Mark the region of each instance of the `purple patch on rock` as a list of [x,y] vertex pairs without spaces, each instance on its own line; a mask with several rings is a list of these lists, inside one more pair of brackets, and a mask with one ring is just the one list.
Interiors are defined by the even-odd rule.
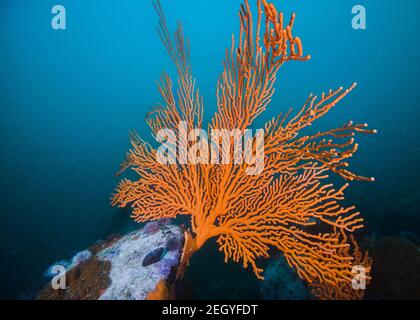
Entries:
[[179,239],[175,237],[170,237],[172,238],[169,238],[166,244],[166,249],[169,251],[174,251],[179,249],[180,247],[180,241]]
[[157,233],[160,229],[160,225],[159,222],[155,221],[153,221],[148,223],[144,226],[143,232],[144,231],[147,235],[152,235]]
[[110,249],[109,249],[106,253],[104,257],[107,260],[111,260],[113,259],[120,254],[120,248],[118,247],[114,247]]
[[171,223],[171,219],[165,218],[160,220],[159,219],[159,224],[162,226],[166,226],[170,224]]
[[168,278],[171,273],[173,269],[174,268],[178,265],[178,261],[179,261],[178,257],[173,257],[175,258],[168,259],[164,259],[160,262],[159,267],[159,274],[164,278]]

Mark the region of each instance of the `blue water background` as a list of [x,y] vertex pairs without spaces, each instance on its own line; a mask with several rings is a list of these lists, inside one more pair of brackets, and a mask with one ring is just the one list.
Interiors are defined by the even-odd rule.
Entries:
[[[43,0],[1,0],[0,5],[0,212],[0,298],[23,298],[42,284],[42,273],[52,262],[65,258],[114,232],[121,232],[130,226],[129,212],[111,208],[108,199],[118,181],[114,175],[129,146],[127,132],[135,128],[145,139],[153,139],[143,120],[149,109],[161,101],[155,82],[163,70],[175,71],[155,31],[157,18],[150,1],[59,0],[67,8],[67,31],[56,31],[51,28],[51,8],[58,2]],[[359,86],[351,95],[317,124],[317,130],[340,126],[349,120],[368,123],[379,131],[379,135],[360,138],[360,150],[352,161],[352,168],[359,173],[376,177],[376,183],[354,183],[348,194],[348,201],[356,204],[366,217],[370,232],[382,234],[399,234],[402,230],[420,234],[419,190],[418,186],[420,153],[419,146],[419,41],[417,15],[420,5],[418,0],[391,1],[367,0],[359,1],[367,8],[367,30],[357,32],[351,28],[351,9],[356,1],[308,1],[289,0],[276,2],[287,15],[297,11],[294,33],[302,38],[305,52],[312,54],[312,60],[304,63],[294,62],[285,66],[279,74],[276,95],[269,108],[259,119],[258,125],[290,107],[299,108],[309,94],[358,82]],[[192,65],[205,101],[207,118],[215,111],[215,90],[226,48],[230,45],[232,32],[237,32],[239,0],[164,0],[163,4],[171,27],[180,19],[191,42]]]

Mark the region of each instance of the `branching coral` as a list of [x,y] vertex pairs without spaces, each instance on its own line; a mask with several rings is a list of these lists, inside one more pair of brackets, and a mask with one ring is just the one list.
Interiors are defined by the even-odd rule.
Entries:
[[[156,149],[133,133],[131,137],[132,146],[121,169],[132,168],[139,176],[138,181],[122,180],[112,198],[112,204],[122,207],[131,206],[134,219],[139,222],[186,215],[191,216],[191,230],[186,232],[183,265],[187,264],[191,255],[198,250],[211,238],[216,237],[218,244],[226,259],[241,262],[245,268],[250,266],[258,278],[262,279],[262,269],[257,266],[257,258],[268,258],[272,249],[280,249],[291,267],[295,269],[300,277],[314,285],[319,296],[332,290],[343,293],[333,296],[352,298],[347,289],[351,282],[351,267],[359,262],[350,253],[350,242],[347,235],[363,227],[363,220],[354,207],[341,206],[347,184],[338,190],[326,182],[329,171],[349,181],[357,180],[374,181],[350,171],[347,160],[356,153],[358,146],[355,142],[355,135],[376,133],[364,124],[347,123],[341,127],[312,135],[303,136],[301,132],[327,113],[355,88],[355,84],[346,90],[340,88],[317,97],[311,95],[298,113],[292,117],[290,111],[271,120],[265,126],[263,171],[257,175],[248,175],[249,164],[192,164],[185,153],[176,152],[177,164],[163,164],[157,161]],[[285,26],[283,14],[278,12],[274,5],[264,0],[258,0],[257,20],[255,24],[249,3],[246,0],[240,11],[240,32],[238,40],[233,35],[231,49],[227,50],[223,73],[218,81],[217,94],[218,109],[207,129],[238,130],[243,133],[268,106],[275,91],[276,76],[281,66],[290,61],[307,61],[311,56],[304,56],[301,40],[292,33],[295,17]],[[176,67],[178,76],[176,93],[172,81],[167,73],[162,76],[159,88],[165,105],[154,108],[147,116],[147,122],[155,136],[162,129],[178,130],[181,122],[185,124],[187,132],[203,126],[203,102],[192,75],[189,57],[189,44],[184,38],[182,26],[178,26],[173,38],[169,32],[160,3],[156,1],[155,6],[160,18],[159,33]],[[228,144],[221,147],[234,155],[234,144],[232,138]],[[210,149],[212,154],[217,146],[213,144]],[[191,145],[187,139],[183,144]]]
[[[310,283],[312,290],[312,294],[316,297],[323,300],[361,300],[364,296],[364,290],[363,290],[348,284],[355,282],[363,283],[364,286],[371,281],[370,273],[372,265],[372,260],[367,253],[362,253],[359,246],[352,235],[350,238],[350,245],[348,245],[348,240],[346,234],[343,232],[339,238],[340,243],[345,244],[338,253],[342,259],[341,263],[334,267],[335,271],[339,275],[332,273],[334,276],[330,276],[323,281],[316,279]],[[346,279],[346,281],[341,280]]]

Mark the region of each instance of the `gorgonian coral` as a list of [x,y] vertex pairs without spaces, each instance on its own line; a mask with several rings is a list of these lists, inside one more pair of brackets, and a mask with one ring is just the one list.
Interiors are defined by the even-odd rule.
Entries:
[[[347,160],[357,152],[356,135],[376,133],[364,124],[347,123],[341,127],[311,135],[302,135],[302,131],[327,113],[356,87],[354,83],[350,88],[333,90],[319,96],[310,96],[298,113],[292,116],[290,111],[266,123],[264,133],[264,156],[259,175],[248,175],[249,163],[224,162],[216,164],[191,163],[184,152],[175,152],[176,163],[163,164],[157,160],[157,150],[134,133],[131,137],[132,146],[120,171],[130,168],[139,176],[137,181],[122,179],[112,199],[112,205],[123,207],[132,206],[132,216],[139,222],[186,215],[191,216],[191,228],[185,235],[183,265],[187,264],[191,255],[198,250],[211,238],[216,237],[219,247],[227,259],[242,263],[245,268],[251,266],[256,276],[262,280],[262,269],[257,266],[257,258],[268,258],[272,249],[280,250],[290,266],[296,270],[299,276],[313,285],[318,297],[360,297],[351,290],[352,268],[357,263],[368,264],[369,258],[357,259],[351,252],[347,235],[363,227],[363,220],[354,207],[341,206],[347,184],[338,189],[327,183],[328,173],[333,173],[349,181],[357,180],[374,181],[351,172]],[[240,11],[240,38],[232,37],[232,47],[227,52],[223,71],[217,86],[217,112],[207,126],[208,130],[236,130],[243,133],[268,106],[274,93],[276,76],[281,66],[290,61],[307,61],[310,57],[304,55],[301,40],[292,33],[295,14],[285,26],[283,15],[277,11],[274,5],[264,0],[258,0],[256,22],[246,0]],[[178,78],[176,92],[169,74],[162,75],[159,88],[165,104],[153,109],[146,117],[154,136],[164,129],[178,130],[181,123],[190,131],[203,128],[203,114],[204,104],[192,74],[189,56],[189,44],[184,38],[182,26],[171,36],[160,4],[156,1],[155,6],[160,18],[159,29],[161,38],[176,67]],[[235,153],[234,137],[220,147],[233,157]],[[216,146],[213,142],[208,153],[214,154]],[[191,147],[192,140],[184,143]]]

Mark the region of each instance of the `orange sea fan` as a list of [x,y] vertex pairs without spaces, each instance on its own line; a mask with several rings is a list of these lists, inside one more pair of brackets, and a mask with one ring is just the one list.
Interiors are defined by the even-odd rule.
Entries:
[[372,265],[372,260],[367,253],[363,253],[352,235],[350,238],[350,245],[347,244],[348,240],[346,235],[343,232],[339,237],[339,241],[346,245],[339,251],[339,255],[342,259],[342,263],[338,264],[334,267],[334,272],[339,275],[328,276],[327,278],[322,280],[315,278],[310,281],[311,292],[316,297],[323,300],[361,300],[364,296],[364,292],[365,291],[353,286],[353,281],[359,281],[364,282],[364,287],[371,281],[370,273]]
[[[138,174],[138,181],[122,180],[112,198],[112,205],[121,207],[132,206],[132,217],[139,222],[185,215],[191,216],[191,230],[186,232],[181,271],[188,264],[189,258],[211,238],[216,237],[219,247],[227,259],[242,263],[245,268],[250,266],[258,278],[262,279],[262,269],[257,266],[257,258],[268,258],[273,248],[282,251],[290,267],[295,269],[299,276],[318,288],[316,292],[319,297],[328,297],[329,288],[335,288],[341,292],[351,292],[343,289],[351,285],[351,269],[360,257],[350,254],[349,249],[353,242],[346,236],[363,227],[363,220],[354,207],[341,206],[347,184],[338,189],[325,182],[330,172],[348,180],[374,181],[350,171],[347,160],[359,149],[355,141],[356,134],[371,134],[377,132],[368,129],[366,124],[348,123],[338,128],[303,137],[300,132],[326,114],[355,88],[355,83],[350,88],[333,90],[318,97],[311,95],[298,113],[292,117],[290,111],[269,121],[264,127],[264,160],[259,175],[248,175],[249,164],[189,164],[187,155],[176,152],[177,164],[162,164],[157,161],[156,149],[133,133],[131,137],[132,146],[120,171],[130,168]],[[246,0],[240,11],[240,33],[237,40],[233,35],[231,49],[227,50],[224,69],[217,86],[217,110],[207,129],[234,130],[244,132],[267,107],[273,95],[277,73],[282,65],[290,61],[305,61],[311,57],[303,55],[302,41],[292,34],[295,14],[285,27],[283,14],[278,12],[274,5],[264,0],[258,0],[256,24],[249,4]],[[164,103],[148,114],[146,120],[155,136],[162,129],[178,130],[181,122],[186,124],[187,131],[203,127],[204,102],[197,89],[190,65],[188,41],[184,40],[183,31],[180,23],[174,36],[170,35],[160,3],[156,1],[155,6],[160,18],[159,33],[177,69],[178,78],[176,93],[170,75],[163,74],[159,87]],[[234,144],[232,139],[221,147],[234,154]],[[351,294],[341,294],[340,298],[361,297]],[[216,146],[211,145],[211,153]]]

